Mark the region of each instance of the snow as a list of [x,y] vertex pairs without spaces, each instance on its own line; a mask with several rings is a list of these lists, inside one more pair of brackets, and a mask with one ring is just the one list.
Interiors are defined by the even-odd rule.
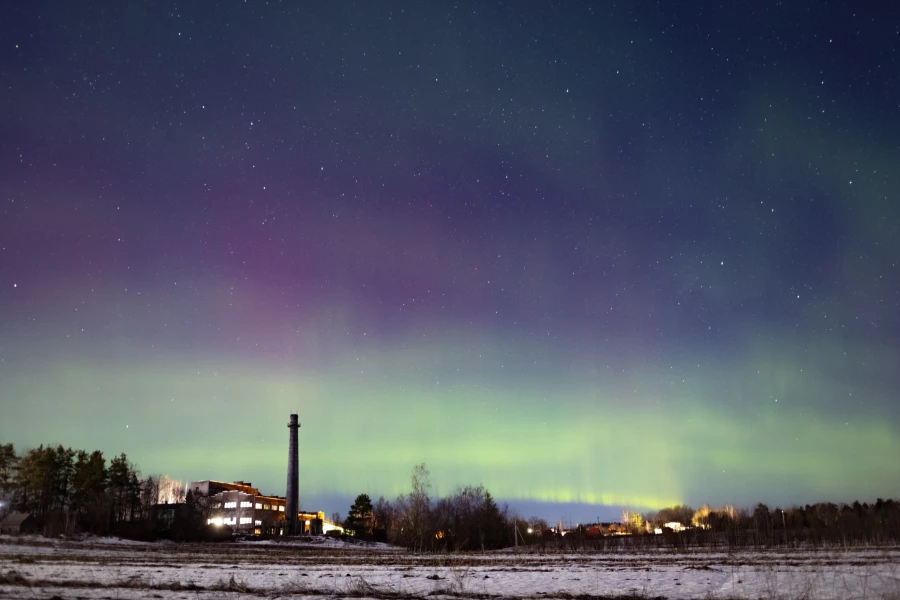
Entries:
[[546,553],[415,554],[381,544],[360,545],[329,538],[315,538],[208,544],[142,543],[103,538],[56,540],[0,536],[0,597],[160,598],[359,597],[455,597],[538,598],[574,596],[607,597],[623,596],[672,599],[805,598],[812,600],[900,598],[900,548],[884,548],[738,552]]
[[402,551],[402,548],[379,542],[360,541],[352,539],[348,540],[325,536],[308,536],[297,538],[286,538],[255,540],[251,539],[238,542],[255,546],[261,546],[272,545],[282,547],[287,547],[345,549],[368,549],[384,551]]

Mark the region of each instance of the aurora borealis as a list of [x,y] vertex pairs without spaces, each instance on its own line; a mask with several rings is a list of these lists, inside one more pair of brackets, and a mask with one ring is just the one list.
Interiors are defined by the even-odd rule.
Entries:
[[678,503],[785,504],[897,497],[900,486],[900,349],[900,104],[900,14],[851,3],[755,3],[741,8],[653,3],[178,3],[19,3],[3,7],[0,64],[0,440],[24,448],[50,443],[127,455],[144,472],[184,479],[248,480],[266,493],[284,495],[288,413],[300,413],[301,506],[344,513],[357,492],[392,497],[406,489],[412,465],[426,462],[437,494],[481,482],[498,498],[549,519],[615,517],[621,505],[643,510]]

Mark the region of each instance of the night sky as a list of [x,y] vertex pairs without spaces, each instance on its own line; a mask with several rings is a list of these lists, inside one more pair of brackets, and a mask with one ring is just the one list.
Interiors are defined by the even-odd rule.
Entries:
[[161,472],[180,479],[248,480],[266,493],[284,495],[289,412],[300,413],[301,507],[345,513],[356,493],[393,497],[407,489],[412,465],[427,463],[436,494],[452,493],[458,484],[480,484],[526,514],[569,519],[615,518],[623,505],[642,511],[676,503],[753,506],[900,496],[900,388],[900,9],[890,2],[748,2],[739,7],[670,2],[108,2],[4,3],[0,17],[0,437],[22,450],[45,442],[127,456],[147,475]]

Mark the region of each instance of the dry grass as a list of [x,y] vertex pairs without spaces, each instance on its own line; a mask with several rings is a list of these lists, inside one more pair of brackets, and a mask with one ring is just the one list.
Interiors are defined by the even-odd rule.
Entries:
[[[900,600],[900,576],[884,566],[898,564],[897,549],[871,549],[865,552],[780,551],[721,553],[680,552],[550,554],[517,554],[506,552],[479,554],[423,555],[374,549],[305,547],[276,544],[261,545],[247,544],[154,544],[121,546],[36,540],[30,552],[23,552],[24,543],[0,543],[0,562],[17,568],[0,571],[0,596],[25,597],[40,589],[44,595],[67,589],[106,590],[109,597],[153,597],[177,591],[215,598],[236,595],[272,598],[306,596],[408,600],[440,596],[473,600],[508,598],[512,600],[650,600],[663,598],[658,587],[615,595],[571,594],[548,586],[534,592],[503,596],[495,577],[514,573],[533,574],[563,571],[601,573],[637,573],[664,568],[674,572],[732,573],[732,585],[727,594],[706,595],[707,600],[747,600],[742,579],[750,572],[763,580],[751,600],[814,600],[822,590],[830,591],[832,597],[862,600]],[[884,594],[884,573],[893,573],[898,591]],[[785,579],[785,568],[806,574],[806,578]],[[71,568],[53,570],[63,563]],[[272,579],[260,578],[262,572]]]
[[206,588],[207,590],[214,591],[234,592],[243,593],[254,593],[254,591],[241,581],[237,581],[232,574],[227,581],[221,579],[214,584]]
[[10,570],[4,573],[0,573],[0,584],[19,586],[28,585],[28,582],[25,577],[15,570]]

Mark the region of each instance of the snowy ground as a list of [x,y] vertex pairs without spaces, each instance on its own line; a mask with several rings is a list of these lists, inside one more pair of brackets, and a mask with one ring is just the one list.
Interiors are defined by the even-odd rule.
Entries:
[[226,599],[319,597],[324,598],[559,598],[581,600],[605,598],[726,599],[900,599],[900,549],[782,551],[655,553],[551,554],[505,552],[457,555],[412,554],[383,545],[357,545],[319,537],[307,542],[243,542],[220,544],[139,543],[105,538],[71,541],[0,536],[0,598],[98,598]]

